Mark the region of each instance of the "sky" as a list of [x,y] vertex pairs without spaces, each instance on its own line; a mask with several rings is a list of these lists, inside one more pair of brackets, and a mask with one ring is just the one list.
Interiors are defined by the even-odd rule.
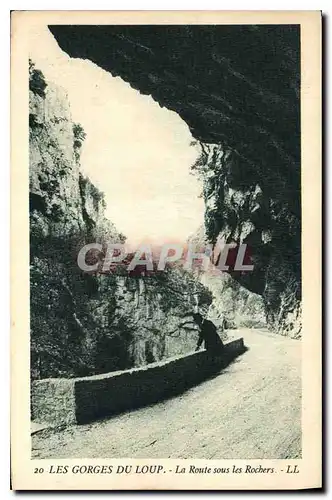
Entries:
[[100,190],[104,192],[107,205],[106,215],[127,238],[128,243],[134,245],[144,242],[159,245],[168,242],[183,242],[203,224],[204,203],[200,195],[202,188],[198,179],[188,172],[198,155],[198,148],[189,144],[193,139],[187,125],[176,113],[161,107],[149,96],[142,95],[119,77],[115,77],[88,60],[72,59],[61,50],[46,26],[38,26],[32,31],[29,50],[30,56],[37,68],[43,72],[46,80],[61,86],[67,93],[74,122],[81,123],[87,135],[82,149],[81,162],[82,170]]

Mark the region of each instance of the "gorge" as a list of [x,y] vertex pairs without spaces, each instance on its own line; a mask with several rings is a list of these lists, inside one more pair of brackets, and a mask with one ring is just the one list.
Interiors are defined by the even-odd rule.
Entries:
[[70,57],[88,59],[115,76],[119,76],[142,93],[150,95],[161,105],[178,113],[188,125],[193,136],[201,146],[202,153],[195,167],[203,182],[203,193],[206,206],[205,228],[207,240],[214,244],[221,235],[227,242],[246,243],[252,247],[255,271],[249,275],[233,273],[232,278],[248,290],[262,297],[269,327],[278,333],[297,338],[301,336],[301,244],[300,101],[300,31],[297,25],[231,25],[77,26],[49,26],[59,45]]
[[175,265],[161,276],[133,277],[81,272],[77,265],[77,254],[85,244],[98,241],[104,246],[110,242],[124,243],[127,237],[105,215],[106,202],[103,194],[82,171],[80,161],[85,134],[81,125],[73,121],[66,92],[46,79],[31,60],[29,73],[30,95],[29,125],[30,135],[30,215],[31,349],[32,379],[83,376],[140,366],[194,350],[197,338],[197,331],[179,327],[196,308],[215,321],[227,317],[228,327],[266,325],[279,334],[297,338],[301,337],[301,212],[299,68],[299,31],[297,26],[278,26],[116,26],[49,26],[61,48],[72,57],[88,59],[115,76],[119,76],[141,93],[151,95],[160,105],[176,112],[188,125],[200,153],[191,170],[200,179],[205,207],[205,222],[187,242],[216,244],[220,240],[250,245],[254,272],[243,273],[232,270],[221,277],[186,273]]

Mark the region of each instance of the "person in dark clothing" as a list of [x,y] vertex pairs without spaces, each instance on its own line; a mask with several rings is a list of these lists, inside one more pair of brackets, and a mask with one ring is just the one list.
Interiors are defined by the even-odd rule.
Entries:
[[193,316],[195,322],[199,328],[199,336],[197,344],[196,351],[198,350],[204,341],[204,346],[206,350],[209,354],[216,355],[221,354],[223,347],[223,343],[218,334],[217,329],[213,322],[209,320],[204,319],[200,313],[194,313]]

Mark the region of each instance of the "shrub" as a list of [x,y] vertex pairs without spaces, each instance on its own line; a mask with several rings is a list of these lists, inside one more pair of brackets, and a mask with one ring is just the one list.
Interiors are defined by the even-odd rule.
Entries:
[[45,96],[45,90],[47,86],[44,75],[43,74],[40,70],[36,69],[34,64],[29,58],[29,89],[34,93],[44,98]]

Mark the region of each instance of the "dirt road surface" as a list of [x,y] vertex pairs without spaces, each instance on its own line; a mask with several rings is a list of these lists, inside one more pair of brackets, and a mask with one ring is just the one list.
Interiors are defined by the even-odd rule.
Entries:
[[241,356],[214,378],[206,381],[177,397],[143,408],[108,419],[81,426],[73,426],[60,430],[43,430],[32,436],[32,457],[37,458],[159,458],[250,459],[290,459],[301,458],[301,342],[259,330],[239,330],[236,336],[243,336],[249,350]]

